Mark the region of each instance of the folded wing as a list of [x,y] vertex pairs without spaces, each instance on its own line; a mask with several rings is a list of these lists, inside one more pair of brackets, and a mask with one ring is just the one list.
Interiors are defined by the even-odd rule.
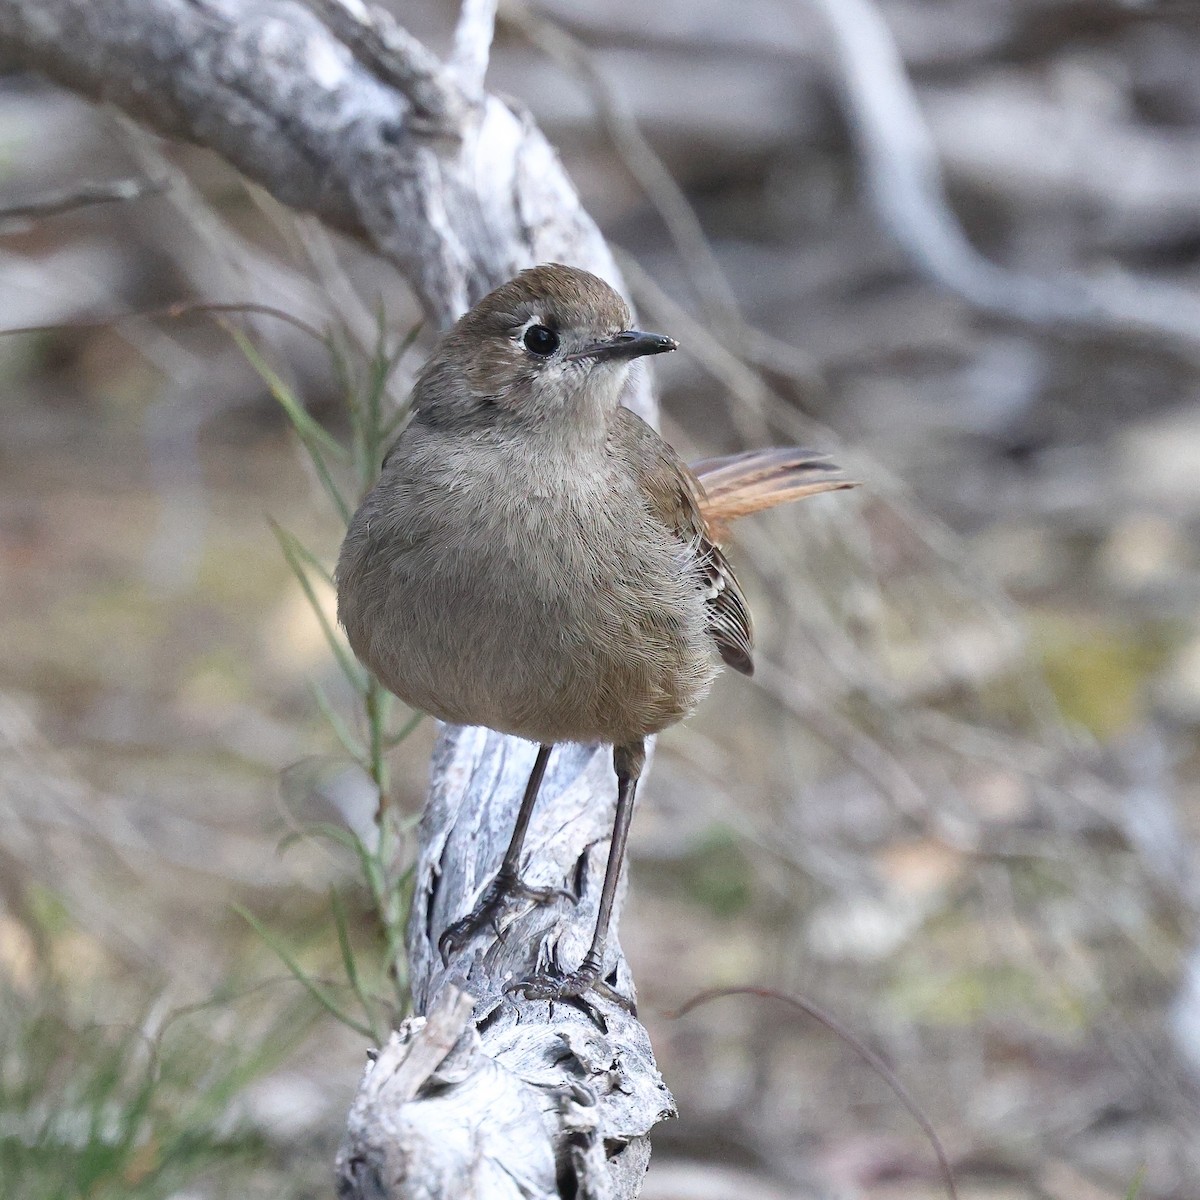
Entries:
[[626,459],[638,465],[641,489],[653,511],[691,552],[705,599],[708,629],[725,664],[749,676],[753,673],[753,627],[749,609],[732,568],[719,544],[730,522],[743,516],[819,493],[856,486],[826,456],[796,447],[759,450],[727,457],[707,459],[688,467],[646,423],[627,409],[620,409],[612,433],[630,452]]

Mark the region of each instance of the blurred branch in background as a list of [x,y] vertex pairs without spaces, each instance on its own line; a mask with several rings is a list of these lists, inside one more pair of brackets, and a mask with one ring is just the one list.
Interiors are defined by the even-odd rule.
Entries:
[[0,227],[49,217],[96,205],[118,202],[126,202],[161,193],[167,186],[160,180],[128,178],[101,182],[83,183],[66,190],[59,190],[20,202],[0,205]]
[[811,0],[826,20],[838,54],[838,82],[855,137],[857,152],[876,207],[886,227],[924,272],[974,305],[1017,321],[1139,334],[1148,332],[1187,344],[1192,355],[1200,335],[1200,300],[1192,289],[1171,287],[1113,271],[1098,279],[1071,272],[1045,280],[998,267],[973,248],[947,201],[937,150],[887,24],[872,0]]
[[[602,240],[581,209],[549,146],[538,131],[493,97],[474,112],[451,73],[431,66],[428,53],[418,54],[385,13],[372,19],[365,8],[328,3],[321,8],[337,28],[351,27],[370,50],[364,63],[310,9],[294,0],[267,0],[244,10],[173,0],[7,0],[0,8],[0,50],[83,94],[107,100],[159,132],[208,145],[290,207],[315,213],[333,227],[365,239],[402,269],[431,318],[443,327],[495,284],[512,275],[525,260],[515,248],[527,246],[541,262],[579,242],[601,266],[606,263]],[[418,116],[461,114],[459,151],[443,156]],[[461,40],[466,47],[479,41],[469,26],[482,21],[490,31],[491,8],[471,4]],[[381,75],[370,69],[382,54],[393,67]],[[160,54],[163,44],[182,53]]]

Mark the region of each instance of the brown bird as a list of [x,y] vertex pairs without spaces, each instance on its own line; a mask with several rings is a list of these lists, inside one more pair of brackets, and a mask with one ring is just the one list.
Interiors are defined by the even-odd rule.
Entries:
[[584,270],[552,264],[528,269],[486,296],[445,334],[415,383],[412,419],[386,456],[380,478],[351,521],[337,567],[339,618],[359,659],[405,702],[450,723],[485,726],[540,743],[536,760],[500,870],[469,913],[445,930],[438,944],[445,956],[494,921],[513,897],[544,900],[563,891],[525,886],[518,875],[522,844],[552,747],[556,742],[611,743],[618,786],[616,816],[593,942],[579,969],[564,977],[542,974],[517,985],[530,997],[580,995],[602,974],[606,935],[645,752],[645,738],[692,714],[718,671],[717,657],[744,674],[752,673],[752,626],[748,606],[717,539],[729,520],[802,497],[853,485],[826,458],[797,448],[764,450],[687,466],[651,427],[619,402],[631,359],[676,349],[673,339],[632,329],[629,308],[608,284]]

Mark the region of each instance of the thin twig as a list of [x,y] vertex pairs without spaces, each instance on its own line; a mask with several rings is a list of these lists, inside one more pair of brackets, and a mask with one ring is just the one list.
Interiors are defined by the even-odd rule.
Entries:
[[82,208],[117,202],[125,202],[163,193],[169,185],[165,179],[132,178],[81,183],[70,188],[49,192],[31,200],[12,204],[0,204],[0,222],[22,222],[54,216]]
[[159,142],[129,118],[117,112],[112,118],[125,143],[141,164],[144,174],[170,181],[165,199],[206,252],[175,254],[180,273],[190,284],[190,293],[199,296],[230,292],[251,301],[286,309],[323,328],[330,314],[329,296],[308,278],[253,242],[210,204],[193,181],[168,158]]
[[255,302],[235,301],[222,302],[202,301],[175,301],[168,305],[122,313],[117,313],[69,321],[6,328],[0,327],[0,337],[64,331],[81,331],[108,328],[118,328],[126,323],[167,319],[181,319],[190,315],[249,314],[265,316],[285,322],[323,345],[326,340],[320,330],[295,315],[273,306]]
[[619,158],[665,224],[706,319],[728,345],[736,344],[743,355],[760,366],[788,375],[807,389],[820,383],[814,361],[805,352],[745,323],[736,296],[685,192],[644,134],[621,96],[595,64],[595,52],[544,12],[533,13],[519,0],[507,0],[502,15],[522,32],[523,36],[559,64],[575,72],[589,89],[597,112]]
[[717,339],[709,328],[669,296],[631,254],[614,245],[614,255],[637,303],[662,316],[679,339],[684,353],[694,358],[706,373],[729,389],[740,404],[731,407],[731,415],[740,432],[749,438],[761,437],[766,432],[768,414],[778,415],[782,405],[755,371]]
[[810,1000],[765,987],[747,986],[734,986],[707,990],[689,1000],[677,1010],[666,1015],[671,1018],[679,1018],[714,1000],[731,996],[749,996],[778,1000],[806,1014],[831,1031],[860,1057],[884,1080],[919,1126],[930,1143],[938,1162],[949,1199],[958,1200],[958,1193],[953,1170],[941,1141],[924,1111],[888,1064],[873,1050],[835,1018]]
[[[740,356],[725,348],[709,328],[668,296],[631,255],[614,248],[616,258],[637,302],[662,316],[683,343],[685,350],[707,374],[728,388],[738,403],[729,406],[730,414],[743,436],[763,436],[768,420],[787,436],[803,440],[815,439],[823,445],[838,446],[836,434],[801,413],[774,390]],[[1024,618],[1010,598],[977,571],[968,566],[957,534],[923,510],[906,484],[879,461],[860,459],[853,464],[856,475],[868,481],[870,493],[890,507],[928,552],[946,569],[946,578],[966,600],[980,607],[985,615],[1002,628],[1018,631],[1025,629]],[[1060,743],[1063,730],[1054,701],[1036,668],[1021,672],[1019,681],[1031,714],[1037,721],[1042,736]],[[780,374],[791,377],[780,362]]]
[[756,683],[786,710],[794,714],[818,737],[873,783],[907,815],[916,816],[926,813],[930,805],[930,799],[900,759],[885,746],[858,728],[854,722],[831,704],[818,697],[789,671],[768,660],[759,662],[756,667]]
[[248,181],[243,181],[248,196],[286,245],[290,262],[309,276],[315,273],[317,288],[328,308],[365,357],[370,354],[377,323],[370,309],[348,278],[326,227],[314,218],[300,215],[279,202],[265,189]]
[[737,301],[696,216],[683,191],[645,137],[621,96],[595,64],[595,52],[543,12],[534,12],[520,0],[506,0],[502,15],[531,43],[556,62],[576,73],[590,90],[598,114],[619,157],[665,223],[707,318],[715,325],[741,324]]

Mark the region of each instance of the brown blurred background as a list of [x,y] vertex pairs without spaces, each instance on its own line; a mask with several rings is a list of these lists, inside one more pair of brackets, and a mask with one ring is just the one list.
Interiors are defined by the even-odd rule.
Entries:
[[[769,1000],[726,999],[678,1022],[663,1015],[705,987],[755,982],[810,997],[884,1053],[942,1134],[965,1197],[1200,1197],[1200,10],[1137,0],[878,0],[929,125],[953,210],[974,246],[1003,272],[988,285],[1019,296],[1025,276],[1071,293],[1080,279],[1114,303],[1093,320],[1046,319],[1034,306],[970,294],[985,261],[970,261],[955,290],[932,278],[919,224],[888,226],[844,91],[847,69],[815,2],[560,3],[501,23],[489,85],[529,106],[565,158],[589,209],[627,258],[645,323],[677,337],[683,352],[657,367],[667,433],[691,455],[803,437],[836,453],[866,486],[746,523],[731,554],[748,579],[765,665],[755,683],[724,678],[702,714],[663,737],[634,828],[631,894],[622,926],[646,1020],[682,1118],[659,1129],[645,1196],[657,1198],[871,1197],[874,1200],[942,1194],[929,1146],[876,1074],[830,1033]],[[322,328],[339,314],[367,327],[379,304],[402,332],[418,319],[401,279],[358,249],[287,213],[207,154],[153,140],[112,114],[12,72],[0,80],[0,206],[84,182],[137,175],[164,189],[129,202],[0,224],[0,325],[57,327],[0,339],[0,1140],[34,1141],[14,1110],[89,1111],[72,1089],[102,1045],[150,1058],[166,1027],[208,1056],[199,1067],[184,1054],[162,1106],[210,1094],[205,1153],[162,1172],[164,1134],[124,1173],[123,1196],[328,1196],[330,1161],[362,1061],[364,1039],[312,1010],[230,901],[260,913],[308,965],[332,977],[339,959],[325,893],[345,885],[357,936],[371,936],[346,863],[320,845],[283,843],[299,820],[327,819],[362,799],[307,688],[317,677],[349,705],[310,609],[279,552],[267,518],[279,519],[329,562],[340,531],[274,401],[227,332],[203,316],[109,322],[105,318],[186,299],[274,304]],[[336,380],[321,346],[269,316],[239,322],[333,432],[341,432]],[[397,799],[420,806],[432,733],[428,722],[395,755]],[[426,0],[397,7],[406,26],[440,50],[453,8]],[[693,242],[660,159],[693,210],[714,261]],[[578,52],[610,89],[599,108]],[[57,1196],[23,1176],[15,1197]]]

